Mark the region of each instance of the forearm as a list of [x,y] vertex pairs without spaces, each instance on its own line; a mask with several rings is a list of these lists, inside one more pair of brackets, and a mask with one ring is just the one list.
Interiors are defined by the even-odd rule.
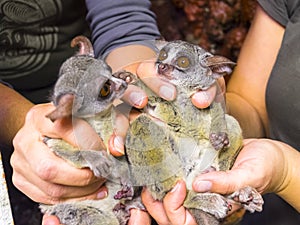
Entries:
[[266,135],[265,129],[258,113],[248,102],[238,95],[232,92],[227,92],[226,95],[226,100],[227,112],[238,120],[243,131],[243,134],[244,138],[250,138],[248,137],[254,138],[261,137],[265,137]]
[[280,149],[285,152],[283,152],[285,163],[286,172],[284,178],[285,178],[278,190],[275,190],[275,192],[291,205],[299,212],[300,212],[300,197],[299,193],[300,187],[300,152],[285,144],[281,143]]
[[5,145],[10,145],[14,136],[24,123],[25,118],[26,114],[33,104],[15,91],[4,85],[0,83],[0,100],[1,104],[0,115],[0,123],[1,127],[0,132],[0,142]]

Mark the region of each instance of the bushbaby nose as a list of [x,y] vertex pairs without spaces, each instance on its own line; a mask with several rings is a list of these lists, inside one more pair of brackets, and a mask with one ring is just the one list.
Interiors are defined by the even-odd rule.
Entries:
[[166,74],[172,71],[173,70],[173,66],[169,65],[170,64],[159,63],[158,66],[158,73],[162,75]]

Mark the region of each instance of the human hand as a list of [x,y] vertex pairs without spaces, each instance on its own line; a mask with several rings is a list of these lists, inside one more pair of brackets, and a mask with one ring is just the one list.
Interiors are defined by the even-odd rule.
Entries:
[[197,224],[193,217],[189,212],[183,205],[184,200],[186,196],[186,186],[184,181],[178,181],[172,190],[168,193],[167,193],[162,202],[153,199],[150,192],[146,189],[143,190],[141,197],[144,204],[146,208],[149,213],[155,220],[159,225],[177,225],[175,224],[182,225],[195,225]]
[[[155,65],[155,61],[148,60],[141,63],[138,65],[136,72],[139,78],[153,91],[159,96],[165,99],[170,101],[176,99],[176,87],[170,83],[158,77]],[[191,96],[191,100],[194,105],[199,108],[206,108],[218,97],[221,101],[224,97],[226,87],[225,86],[225,81],[223,77],[220,77],[216,83],[206,90],[200,90]]]
[[[193,189],[197,192],[213,192],[223,194],[230,194],[246,186],[250,186],[255,188],[260,193],[274,192],[277,193],[281,192],[287,184],[285,177],[287,177],[288,165],[282,150],[290,147],[283,143],[267,139],[245,139],[243,148],[239,154],[232,169],[228,171],[214,171],[202,174],[197,177],[193,183]],[[192,216],[183,206],[186,193],[185,183],[181,181],[166,195],[162,202],[156,201],[152,198],[150,193],[147,191],[142,191],[142,198],[143,202],[151,216],[161,225],[168,224],[196,224]],[[233,208],[230,213],[233,213],[236,209],[240,209],[238,204],[233,206]]]
[[[176,87],[170,83],[160,78],[157,74],[155,64],[155,59],[151,60],[148,60],[131,64],[123,68],[124,69],[131,72],[135,74],[153,91],[159,96],[169,101],[176,99]],[[223,100],[225,91],[225,82],[222,76],[213,86],[206,90],[200,90],[191,96],[191,100],[194,105],[199,108],[206,108],[217,98]],[[115,155],[119,156],[124,154],[124,138],[129,125],[128,118],[120,114],[121,115],[117,115],[116,122],[115,131],[110,141],[109,148],[111,153]],[[139,88],[133,85],[129,85],[123,97],[123,99],[129,106],[133,106],[137,108],[143,108],[147,103],[148,99],[146,93]]]
[[216,192],[222,194],[229,194],[237,190],[246,186],[252,186],[260,193],[275,192],[279,192],[282,188],[284,181],[285,176],[286,178],[287,165],[282,149],[287,148],[283,143],[267,139],[245,139],[243,148],[239,154],[231,170],[227,171],[215,171],[199,175],[193,183],[193,189],[198,192]]
[[[34,106],[27,114],[24,126],[20,129],[13,141],[14,149],[11,159],[11,164],[13,168],[13,181],[14,185],[28,196],[35,201],[47,204],[55,204],[62,201],[66,201],[72,199],[100,199],[106,196],[106,192],[105,187],[102,187],[105,179],[96,178],[89,169],[77,169],[70,165],[62,159],[54,155],[44,143],[42,138],[45,136],[56,138],[61,138],[74,145],[83,148],[101,149],[103,144],[98,136],[95,132],[85,121],[76,119],[72,121],[67,119],[62,120],[58,120],[53,123],[44,116],[55,108],[51,103]],[[75,132],[76,130],[76,135],[83,134],[81,139],[76,139]]]

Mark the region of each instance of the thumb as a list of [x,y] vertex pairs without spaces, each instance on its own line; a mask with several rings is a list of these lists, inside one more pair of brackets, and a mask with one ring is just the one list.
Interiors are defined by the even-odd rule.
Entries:
[[177,183],[173,188],[165,197],[163,201],[163,204],[167,215],[171,224],[186,224],[186,210],[183,206],[183,203],[186,196],[186,187],[185,182],[181,180],[177,182]]
[[215,171],[199,175],[194,181],[192,185],[194,191],[199,192],[214,192],[222,194],[230,194],[239,189],[248,185],[249,185],[247,180],[249,176],[247,176],[247,171],[241,168],[238,168],[227,171]]
[[173,214],[179,213],[176,211],[181,210],[182,210],[181,207],[185,199],[186,195],[186,186],[184,181],[181,180],[180,179],[169,193],[168,192],[164,199],[164,204],[165,208],[169,209],[175,213]]
[[60,225],[60,224],[59,220],[56,216],[50,215],[45,214],[43,217],[42,225]]

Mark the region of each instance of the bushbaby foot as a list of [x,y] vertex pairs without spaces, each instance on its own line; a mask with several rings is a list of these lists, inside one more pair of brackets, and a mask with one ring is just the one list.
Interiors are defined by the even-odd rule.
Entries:
[[107,178],[111,175],[114,164],[112,160],[106,151],[83,150],[82,150],[80,152],[82,156],[86,161],[87,165],[93,172],[96,177],[102,177]]
[[64,141],[60,139],[52,139],[46,137],[43,141],[56,155],[62,158],[74,166],[78,168],[90,168],[93,172],[95,176],[99,177],[103,177],[107,178],[111,173],[113,167],[113,163],[112,158],[110,158],[107,152],[103,150],[99,151],[91,150],[80,150],[76,148]]
[[113,211],[118,220],[120,225],[126,225],[130,217],[130,211],[124,204],[120,203],[118,203],[113,209]]
[[114,197],[114,199],[120,200],[121,199],[132,199],[134,195],[134,190],[132,186],[123,186],[121,190],[117,192],[117,193]]
[[198,225],[220,225],[220,220],[219,220],[214,216],[208,213],[198,209],[191,209],[193,208],[187,210],[192,214],[192,215],[196,221]]
[[127,84],[131,84],[136,82],[137,78],[135,75],[127,71],[123,70],[122,71],[118,71],[113,74],[113,78],[114,77],[124,80]]
[[220,150],[224,148],[224,147],[228,147],[229,145],[229,140],[228,136],[226,132],[220,132],[216,133],[211,133],[209,137],[209,139],[211,143],[215,150]]
[[245,209],[251,212],[253,212],[258,211],[258,212],[262,211],[262,206],[264,203],[264,201],[262,197],[257,191],[256,189],[251,187],[247,186],[235,192],[228,196],[229,198],[242,204]]
[[187,208],[193,208],[201,210],[205,212],[209,213],[214,216],[218,219],[222,219],[226,217],[229,211],[231,210],[232,206],[227,200],[225,197],[219,194],[213,193],[197,193],[190,191],[183,205]]

